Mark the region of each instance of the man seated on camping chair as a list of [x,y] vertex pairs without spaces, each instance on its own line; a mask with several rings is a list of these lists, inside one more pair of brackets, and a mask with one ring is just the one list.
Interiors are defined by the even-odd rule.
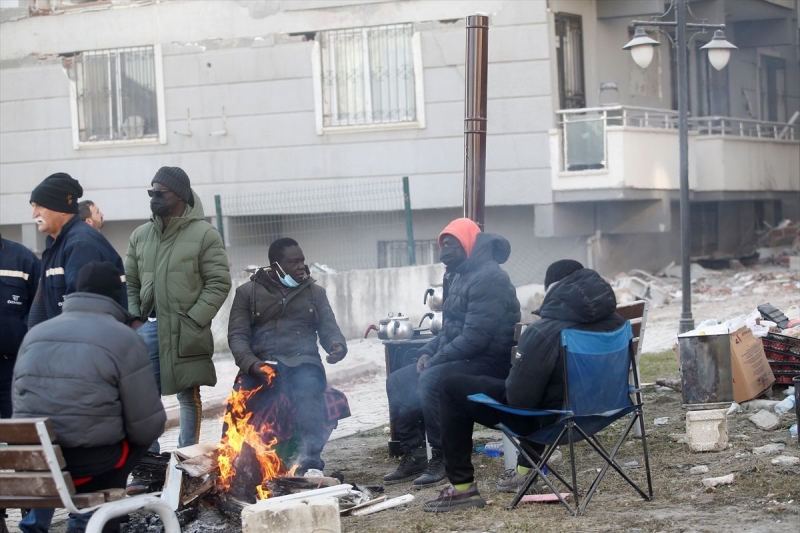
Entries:
[[[468,399],[469,395],[483,393],[508,406],[531,409],[559,410],[563,407],[565,393],[560,335],[562,330],[569,328],[601,332],[615,331],[625,323],[616,312],[616,299],[612,288],[600,275],[573,260],[559,260],[548,266],[544,282],[546,295],[540,309],[534,312],[542,318],[527,327],[520,338],[515,359],[509,375],[505,380],[481,376],[453,375],[443,381],[440,418],[446,475],[451,484],[442,490],[439,497],[424,504],[424,510],[438,512],[468,507],[483,507],[485,500],[480,497],[474,477],[474,469],[471,462],[473,426],[475,422],[491,428],[500,422],[519,434],[528,435],[540,428],[555,422],[556,416],[524,417],[500,411]],[[506,472],[497,484],[500,492],[517,492],[531,466],[523,455],[519,453],[517,467]],[[521,444],[532,457],[539,457],[545,448],[541,445],[522,440]]]

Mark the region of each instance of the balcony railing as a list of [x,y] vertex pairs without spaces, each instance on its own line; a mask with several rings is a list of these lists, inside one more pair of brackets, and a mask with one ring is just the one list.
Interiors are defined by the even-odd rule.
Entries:
[[[601,170],[607,168],[608,153],[607,144],[607,128],[637,128],[673,131],[677,133],[678,123],[678,112],[670,110],[629,106],[610,106],[604,107],[560,110],[556,112],[559,126],[563,133],[561,141],[562,155],[562,171],[570,172],[592,170]],[[701,136],[720,136],[781,141],[800,141],[800,124],[776,123],[726,117],[693,117],[688,120],[689,131]]]

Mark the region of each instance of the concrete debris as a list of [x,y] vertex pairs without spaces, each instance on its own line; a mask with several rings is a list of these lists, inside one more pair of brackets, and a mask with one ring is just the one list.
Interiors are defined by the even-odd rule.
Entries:
[[771,460],[771,464],[778,466],[794,466],[800,464],[800,458],[795,456],[781,455]]
[[740,405],[743,412],[756,412],[762,410],[774,411],[774,407],[779,401],[761,399],[755,399],[750,401],[744,402]]
[[765,410],[761,410],[750,416],[749,420],[760,429],[766,431],[772,431],[776,429],[780,426],[780,420],[775,414]]
[[669,421],[669,417],[660,417],[662,418],[658,418],[654,419],[654,425],[659,426],[666,425]]
[[722,409],[687,411],[686,416],[686,442],[690,450],[694,452],[717,452],[725,449],[728,443],[726,410]]
[[722,485],[729,485],[733,483],[734,479],[734,474],[727,474],[729,475],[719,477],[711,478],[705,478],[701,481],[706,488],[713,488]]
[[782,451],[785,447],[785,445],[781,443],[773,443],[762,446],[753,448],[753,453],[756,455],[768,455]]
[[709,470],[708,466],[704,465],[697,465],[699,466],[692,467],[689,472],[690,474],[694,475],[705,474],[709,472]]

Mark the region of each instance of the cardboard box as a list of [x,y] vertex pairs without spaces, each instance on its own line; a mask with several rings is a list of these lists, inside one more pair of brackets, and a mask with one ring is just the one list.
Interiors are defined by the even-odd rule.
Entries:
[[749,328],[745,326],[732,333],[719,333],[706,335],[696,331],[687,333],[679,336],[679,348],[681,367],[682,392],[684,404],[698,404],[742,402],[755,398],[775,382],[775,378],[765,355],[761,340],[753,336]]
[[775,378],[764,351],[761,339],[755,337],[750,329],[746,326],[730,335],[731,352],[733,373],[733,382],[734,400],[739,403],[755,398],[775,382]]

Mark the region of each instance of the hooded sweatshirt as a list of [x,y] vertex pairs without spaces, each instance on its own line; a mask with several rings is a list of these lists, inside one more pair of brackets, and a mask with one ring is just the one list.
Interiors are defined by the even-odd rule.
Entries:
[[562,409],[564,399],[563,364],[561,357],[560,331],[569,328],[600,332],[614,331],[624,324],[624,320],[616,312],[616,299],[612,288],[596,271],[584,268],[569,275],[559,282],[552,284],[537,314],[541,316],[541,320],[534,322],[527,327],[520,338],[515,359],[506,383],[506,403],[511,406],[532,409]]
[[467,218],[459,218],[454,220],[449,224],[445,228],[440,234],[438,238],[438,242],[441,249],[444,235],[451,235],[457,238],[466,252],[468,257],[471,257],[477,236],[481,231],[480,227],[473,221]]

